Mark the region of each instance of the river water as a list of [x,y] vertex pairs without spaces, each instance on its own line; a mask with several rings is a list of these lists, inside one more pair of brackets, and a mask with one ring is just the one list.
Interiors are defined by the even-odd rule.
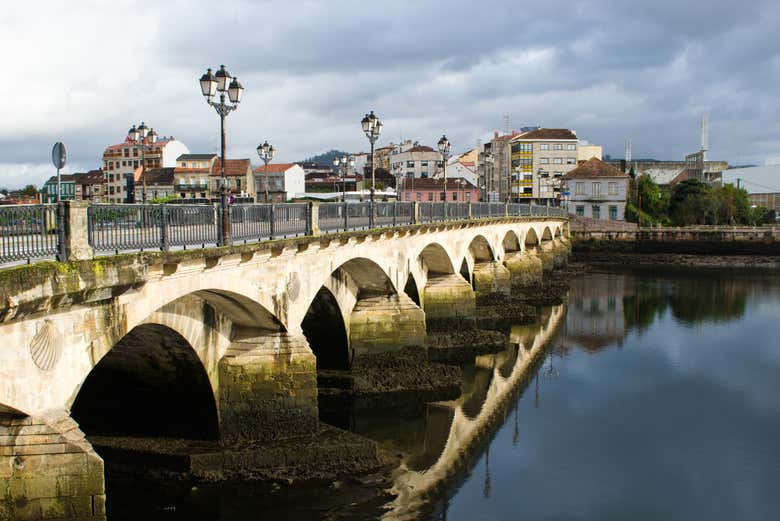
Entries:
[[[536,324],[513,327],[510,337],[512,345],[504,352],[479,357],[464,369],[463,395],[457,400],[402,411],[364,411],[350,419],[348,428],[376,440],[383,448],[401,456],[401,465],[393,476],[392,499],[383,507],[383,519],[476,520],[589,520],[593,519],[674,520],[768,520],[780,517],[780,305],[780,274],[680,271],[590,273],[575,279],[564,305],[543,309]],[[188,519],[316,519],[331,516],[324,494],[314,493],[289,505],[268,504],[251,493],[233,495],[204,511],[194,505],[178,511]],[[175,509],[161,512],[158,504],[152,517],[177,518]],[[108,487],[109,509],[112,501],[112,485]]]

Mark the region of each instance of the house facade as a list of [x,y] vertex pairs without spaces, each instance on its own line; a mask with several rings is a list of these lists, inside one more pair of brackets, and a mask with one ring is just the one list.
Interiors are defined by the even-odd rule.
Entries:
[[620,170],[596,158],[593,158],[582,163],[565,176],[565,189],[568,194],[568,210],[571,215],[596,219],[619,221],[625,221],[625,211],[630,177]]
[[[304,196],[306,191],[305,178],[305,170],[297,163],[271,163],[259,167],[254,170],[254,178],[255,202],[284,202],[295,198]],[[268,200],[266,200],[266,182],[268,189]]]
[[116,203],[129,202],[134,194],[134,186],[139,179],[142,171],[141,164],[142,158],[145,159],[146,168],[175,167],[177,158],[183,154],[190,153],[186,146],[172,137],[161,137],[156,143],[146,143],[146,149],[143,153],[140,144],[136,144],[126,139],[121,143],[108,146],[103,153],[104,192],[102,198],[105,202]]
[[217,158],[217,154],[188,154],[177,156],[174,172],[174,190],[180,199],[206,200],[210,198],[210,178]]
[[390,171],[399,177],[407,179],[415,179],[434,178],[441,170],[442,165],[441,158],[441,154],[429,146],[417,145],[394,154],[390,156]]
[[[398,193],[398,200],[406,202],[444,202],[444,179],[421,178],[417,179],[413,178],[407,178],[404,181]],[[450,178],[448,175],[447,182],[447,202],[479,202],[479,190],[477,186],[465,179],[461,178]]]
[[[225,176],[229,193],[236,197],[248,198],[246,197],[254,198],[254,186],[251,161],[248,159],[225,159]],[[218,157],[214,162],[213,169],[211,173],[211,181],[210,188],[211,198],[217,199],[221,194],[221,185],[222,181],[221,172],[221,162]]]
[[146,178],[145,186],[146,194],[146,201],[150,202],[156,199],[160,199],[178,195],[174,187],[176,167],[169,167],[167,168],[159,168],[147,169],[135,187],[135,200],[139,202],[143,201],[144,177]]

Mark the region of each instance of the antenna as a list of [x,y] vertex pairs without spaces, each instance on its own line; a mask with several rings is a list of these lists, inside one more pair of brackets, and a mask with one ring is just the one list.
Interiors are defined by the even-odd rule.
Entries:
[[503,116],[504,130],[504,134],[509,136],[510,132],[510,118],[508,114],[504,114]]
[[709,139],[708,118],[708,112],[703,112],[701,119],[701,143],[702,161],[707,161],[708,143]]

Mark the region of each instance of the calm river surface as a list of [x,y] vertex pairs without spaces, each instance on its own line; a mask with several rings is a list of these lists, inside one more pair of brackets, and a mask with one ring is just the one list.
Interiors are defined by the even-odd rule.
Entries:
[[[590,273],[574,280],[566,305],[544,309],[537,324],[512,328],[510,348],[506,352],[480,357],[464,369],[463,396],[456,401],[429,405],[402,412],[379,411],[357,413],[349,420],[350,429],[377,440],[382,447],[404,456],[392,489],[397,498],[385,507],[384,519],[471,520],[774,520],[780,516],[780,275],[707,271]],[[155,507],[151,518],[224,519],[329,519],[337,513],[324,504],[329,493],[312,493],[280,506],[246,492],[220,495],[220,501],[185,501],[176,509]],[[129,491],[113,489],[118,502]],[[109,519],[122,519],[119,507]]]

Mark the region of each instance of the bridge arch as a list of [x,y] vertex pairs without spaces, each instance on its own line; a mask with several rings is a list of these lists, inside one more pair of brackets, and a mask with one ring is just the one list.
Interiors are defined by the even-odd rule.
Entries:
[[495,260],[496,257],[493,248],[485,237],[485,236],[481,234],[474,237],[469,244],[468,250],[475,263],[484,262],[489,262]]
[[525,235],[524,246],[528,249],[532,249],[538,247],[541,243],[538,235],[536,231],[533,227],[529,227],[529,228]]
[[515,252],[520,252],[522,249],[518,235],[512,230],[509,230],[504,236],[502,240],[502,247],[505,254]]
[[156,436],[195,439],[218,439],[219,427],[216,400],[208,372],[195,349],[184,336],[169,326],[148,322],[133,328],[103,357],[87,375],[74,398],[70,413],[87,435],[134,436]]
[[541,237],[541,241],[544,242],[550,241],[554,238],[553,237],[551,230],[549,226],[545,226],[542,233]]
[[451,256],[441,244],[437,243],[430,243],[423,248],[417,257],[418,261],[422,263],[426,272],[432,275],[438,275],[451,274],[455,273]]

